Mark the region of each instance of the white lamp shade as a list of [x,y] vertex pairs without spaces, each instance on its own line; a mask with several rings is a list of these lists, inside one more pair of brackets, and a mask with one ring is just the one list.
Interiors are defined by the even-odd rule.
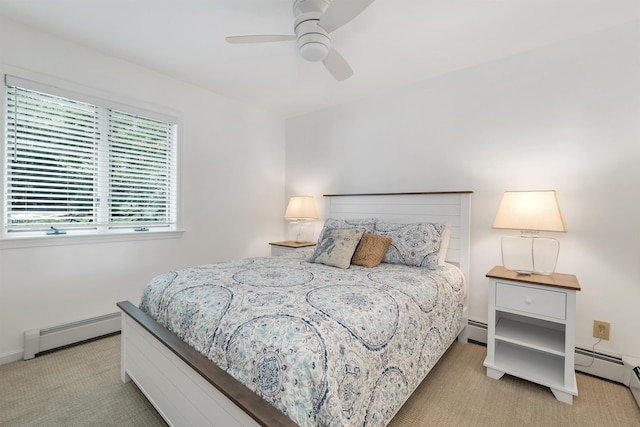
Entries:
[[285,219],[296,220],[301,221],[318,219],[318,215],[313,196],[294,196],[290,198],[289,203],[284,216]]
[[563,216],[560,207],[556,191],[550,190],[542,191],[506,191],[504,194],[493,223],[493,228],[522,230],[541,231],[566,232],[567,230]]

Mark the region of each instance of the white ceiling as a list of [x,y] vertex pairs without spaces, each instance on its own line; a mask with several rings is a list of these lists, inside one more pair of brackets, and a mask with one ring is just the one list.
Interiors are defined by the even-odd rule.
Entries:
[[640,0],[377,0],[359,16],[332,34],[332,44],[348,61],[356,74],[347,80],[338,83],[319,63],[307,62],[299,56],[294,41],[251,45],[230,45],[224,39],[224,35],[250,33],[292,33],[292,0],[0,0],[0,14],[11,19],[208,89],[231,98],[264,106],[278,114],[289,117],[363,97],[370,93],[384,91],[443,74],[635,20],[640,19]]

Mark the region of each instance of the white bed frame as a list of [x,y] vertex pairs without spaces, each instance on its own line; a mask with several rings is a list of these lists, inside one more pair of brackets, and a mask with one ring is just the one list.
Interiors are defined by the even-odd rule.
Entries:
[[[296,426],[290,419],[229,375],[129,302],[117,303],[122,310],[122,356],[121,375],[123,383],[133,380],[170,426]],[[451,235],[446,260],[459,266],[463,272],[468,283],[469,274],[470,222],[470,202],[471,192],[460,192],[371,194],[347,195],[326,195],[326,216],[339,219],[375,217],[385,221],[405,223],[416,222],[435,222],[449,224]],[[469,291],[467,286],[463,315],[464,324],[458,336],[459,341],[467,342],[466,329]]]

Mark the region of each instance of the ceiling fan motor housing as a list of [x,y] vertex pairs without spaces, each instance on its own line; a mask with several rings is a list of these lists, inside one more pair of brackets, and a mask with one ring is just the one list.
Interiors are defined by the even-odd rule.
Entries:
[[331,2],[330,0],[295,0],[293,6],[293,14],[296,18],[305,13],[316,12],[323,13],[327,8]]
[[302,57],[307,60],[312,61],[322,61],[328,56],[331,46],[331,40],[327,32],[321,27],[318,24],[321,13],[315,12],[312,12],[303,14],[296,18],[295,24],[295,31],[297,38],[298,47]]

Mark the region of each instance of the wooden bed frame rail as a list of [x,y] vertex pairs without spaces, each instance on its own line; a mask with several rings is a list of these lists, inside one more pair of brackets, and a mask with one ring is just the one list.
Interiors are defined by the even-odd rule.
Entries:
[[[129,301],[124,301],[116,304],[122,311],[122,360],[121,373],[123,383],[132,379],[170,425],[182,426],[205,425],[234,426],[298,426],[292,420],[184,342]],[[179,359],[191,368],[196,375],[185,372],[186,376],[181,378],[165,377],[170,374],[170,369],[163,369],[164,364],[178,365],[175,359]],[[204,389],[211,389],[202,382],[212,385],[218,392],[209,393],[212,399],[219,402],[219,407],[210,403],[203,407],[193,400]],[[164,390],[164,394],[149,395],[148,390]],[[146,370],[144,365],[157,368],[155,371]],[[173,385],[181,392],[178,396],[172,389]],[[184,411],[185,406],[193,406],[190,411]],[[132,372],[128,369],[129,365],[137,367]],[[171,408],[180,405],[175,414]],[[234,403],[235,407],[228,406],[228,400]],[[184,412],[190,412],[189,418],[185,418]],[[146,335],[156,338],[151,342]],[[166,387],[161,386],[163,382],[167,382]],[[144,344],[149,344],[149,348],[144,348]],[[132,336],[138,339],[131,342]],[[194,393],[189,392],[195,386]],[[148,387],[150,383],[155,387]]]

